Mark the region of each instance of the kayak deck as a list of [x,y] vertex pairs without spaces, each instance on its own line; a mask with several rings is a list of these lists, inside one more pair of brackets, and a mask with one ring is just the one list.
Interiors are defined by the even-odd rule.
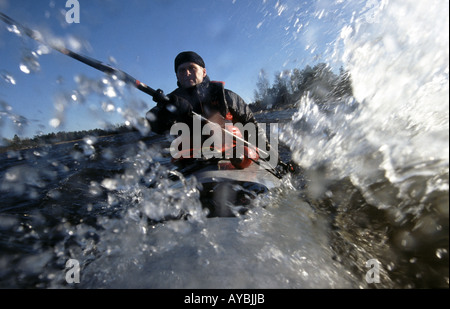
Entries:
[[266,187],[269,190],[280,186],[282,181],[265,168],[254,163],[245,169],[236,169],[227,159],[205,167],[193,173],[199,183],[206,183],[230,181],[235,182],[256,183]]
[[199,189],[203,206],[209,210],[209,217],[232,217],[238,214],[243,214],[248,210],[252,200],[259,194],[264,193],[281,186],[281,180],[273,174],[272,169],[264,161],[259,164],[254,163],[244,169],[238,169],[233,166],[229,160],[221,160],[213,162],[199,162],[193,161],[192,164],[186,164],[178,170],[186,177],[195,177],[199,185]]

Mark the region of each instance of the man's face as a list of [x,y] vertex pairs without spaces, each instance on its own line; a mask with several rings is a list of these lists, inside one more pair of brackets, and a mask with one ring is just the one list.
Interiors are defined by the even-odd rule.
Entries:
[[192,62],[187,62],[178,66],[177,72],[176,74],[178,81],[183,88],[189,88],[197,85],[202,82],[206,75],[206,69]]

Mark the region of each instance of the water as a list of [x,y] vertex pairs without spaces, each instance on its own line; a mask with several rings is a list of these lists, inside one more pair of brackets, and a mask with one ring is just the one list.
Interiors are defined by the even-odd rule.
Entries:
[[[150,136],[144,124],[134,122],[140,132],[101,138],[87,138],[83,141],[2,153],[0,167],[0,287],[83,288],[448,288],[448,153],[449,132],[448,75],[448,4],[441,1],[419,3],[415,1],[367,2],[365,10],[354,12],[352,19],[343,26],[335,42],[336,50],[329,60],[341,60],[351,73],[354,96],[321,104],[304,95],[293,110],[258,114],[260,122],[280,122],[280,139],[286,146],[281,149],[282,159],[291,158],[302,167],[302,174],[286,176],[280,188],[259,196],[252,203],[253,207],[246,215],[236,218],[205,218],[194,178],[181,183],[171,181],[168,175],[171,165],[165,145],[169,143],[164,137]],[[94,81],[79,77],[77,95],[85,97],[92,93],[103,95],[107,99],[123,92],[123,86],[112,80]],[[79,262],[80,283],[68,283],[67,276],[72,268],[66,264],[71,258]],[[137,118],[132,105],[122,113],[127,122]],[[192,214],[187,220],[163,220],[177,215],[182,210]],[[8,103],[2,101],[4,115],[10,118],[19,117],[11,112]],[[1,76],[10,86],[14,78],[6,71]],[[32,56],[33,67],[37,71],[40,64]],[[62,98],[62,104],[70,104],[70,98]],[[375,264],[379,277],[372,276]],[[113,103],[105,101],[105,108]]]
[[[335,213],[337,229],[351,229],[351,233],[339,231],[339,245],[359,243],[358,248],[347,248],[355,252],[349,263],[354,264],[355,258],[363,260],[375,255],[384,255],[383,264],[395,286],[409,276],[417,278],[418,283],[406,282],[404,286],[432,286],[438,269],[444,274],[438,281],[448,287],[448,255],[444,257],[441,252],[448,254],[448,155],[449,128],[448,73],[448,33],[431,30],[447,27],[448,15],[441,14],[439,10],[447,10],[440,1],[418,4],[408,1],[382,2],[371,10],[370,19],[366,14],[354,16],[354,22],[344,27],[337,45],[342,44],[344,51],[337,54],[345,62],[351,74],[354,97],[324,108],[306,97],[302,99],[300,107],[283,133],[283,140],[292,146],[293,158],[310,173],[309,195],[320,201],[320,205]],[[436,265],[436,269],[430,268],[430,263]]]
[[[316,213],[310,205],[297,196],[298,192],[289,185],[279,191],[260,197],[254,201],[256,207],[244,217],[207,219],[200,203],[194,180],[174,189],[165,172],[165,160],[151,147],[162,138],[140,141],[140,133],[130,133],[123,136],[100,140],[95,144],[95,152],[82,152],[72,143],[61,145],[56,148],[24,151],[21,158],[8,159],[8,154],[4,154],[6,168],[2,170],[3,191],[10,191],[10,200],[5,193],[1,219],[2,251],[2,287],[69,287],[65,280],[66,262],[70,259],[77,259],[82,265],[82,279],[78,287],[134,288],[207,288],[352,287],[351,274],[332,258],[334,254],[329,247],[328,218]],[[192,216],[188,221],[178,220],[155,223],[179,209],[186,209]],[[106,147],[107,157],[102,151],[102,146],[120,145],[112,155]],[[147,186],[152,181],[156,181],[156,186]],[[40,166],[41,175],[33,166]]]

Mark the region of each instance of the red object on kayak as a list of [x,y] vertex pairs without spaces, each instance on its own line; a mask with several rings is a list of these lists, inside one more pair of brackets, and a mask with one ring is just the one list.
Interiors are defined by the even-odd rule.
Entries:
[[[255,161],[259,160],[259,155],[257,151],[247,146],[243,146],[243,153],[242,157],[236,158],[230,158],[230,162],[233,167],[237,169],[243,169],[248,167]],[[220,149],[223,154],[227,152],[232,151],[236,148],[236,138],[231,140],[226,139],[222,145],[222,149]],[[183,150],[179,152],[180,157],[178,159],[172,158],[172,162],[179,161],[177,160],[192,158],[195,149],[188,149],[183,151]],[[236,126],[226,125],[226,130],[230,132],[238,138],[243,138],[241,131]]]
[[244,146],[244,153],[243,158],[234,158],[230,159],[230,161],[234,167],[238,168],[239,169],[243,169],[248,167],[255,161],[259,159],[259,157],[258,153],[254,150],[246,146]]

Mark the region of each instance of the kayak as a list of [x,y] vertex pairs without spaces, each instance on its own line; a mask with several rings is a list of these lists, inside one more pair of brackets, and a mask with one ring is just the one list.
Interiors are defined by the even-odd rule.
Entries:
[[197,160],[193,160],[188,163],[183,162],[177,171],[182,174],[185,178],[195,177],[197,182],[201,200],[203,207],[209,210],[209,217],[232,217],[243,214],[249,210],[251,202],[257,195],[267,192],[281,186],[281,179],[274,171],[267,162],[261,161],[252,164],[244,169],[237,168],[228,160],[222,159],[213,161]]

